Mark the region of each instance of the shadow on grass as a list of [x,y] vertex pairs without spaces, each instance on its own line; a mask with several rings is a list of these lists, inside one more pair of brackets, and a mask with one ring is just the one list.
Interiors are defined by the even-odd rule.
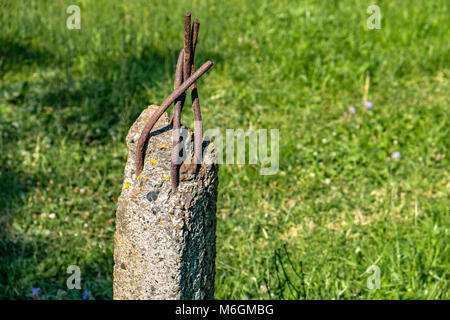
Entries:
[[[151,103],[159,104],[163,101],[149,101],[149,90],[154,95],[154,88],[166,81],[168,76],[173,81],[172,72],[168,73],[168,69],[175,69],[178,50],[162,52],[147,46],[142,49],[140,54],[128,54],[123,57],[100,57],[93,62],[79,75],[68,72],[66,68],[67,62],[59,61],[54,74],[34,82],[30,79],[25,80],[22,84],[9,89],[16,92],[7,94],[10,102],[20,107],[20,112],[27,112],[30,116],[36,115],[48,134],[64,135],[67,140],[75,140],[88,143],[94,140],[103,140],[111,137],[111,129],[121,130],[122,136],[135,120],[141,111]],[[7,60],[17,49],[19,53],[15,59],[15,65],[34,62],[38,73],[40,67],[50,62],[52,54],[44,51],[34,51],[31,55],[21,53],[26,49],[26,44],[6,42],[3,51],[7,53]],[[215,61],[222,61],[222,56],[215,52],[210,52],[205,56]],[[205,61],[203,53],[197,61]],[[52,112],[43,112],[48,108]]]
[[285,244],[283,246],[275,250],[271,260],[271,269],[274,269],[275,276],[272,278],[265,278],[264,280],[270,299],[283,300],[300,300],[298,299],[307,300],[304,277],[305,278],[302,261],[298,260],[293,261],[290,254],[287,249]]
[[37,242],[32,243],[23,241],[23,239],[14,238],[10,232],[13,208],[24,201],[28,193],[26,183],[31,177],[25,177],[12,169],[2,165],[0,176],[0,271],[0,299],[10,299],[25,298],[21,289],[20,283],[27,276],[23,267],[23,262],[39,254],[36,249]]
[[[92,251],[80,250],[87,240],[82,237],[67,236],[66,231],[50,227],[43,229],[28,222],[36,217],[40,219],[39,214],[34,214],[34,217],[22,217],[33,213],[29,210],[21,210],[25,205],[30,194],[35,191],[29,185],[35,185],[39,180],[37,176],[27,175],[5,166],[1,166],[0,185],[0,299],[81,299],[83,290],[87,288],[93,293],[97,299],[112,299],[112,280],[111,276],[112,264],[112,248],[102,249],[94,245]],[[68,266],[74,264],[80,266],[82,274],[82,288],[78,290],[67,290],[66,280],[70,276],[66,271]],[[41,289],[42,295],[35,297],[30,296],[32,287],[37,287]]]
[[19,42],[6,36],[0,36],[0,71],[2,74],[6,71],[18,71],[25,66],[30,66],[34,65],[38,66],[49,65],[54,65],[56,61],[53,53],[41,47],[37,48],[28,42]]
[[[61,252],[57,239],[53,236],[48,237],[40,236],[14,236],[2,229],[0,233],[0,254],[2,258],[0,262],[0,299],[30,299],[34,298],[47,299],[81,299],[84,290],[88,289],[96,299],[112,299],[112,279],[110,275],[112,268],[112,252],[100,256],[93,254],[83,257],[78,257],[66,252]],[[80,267],[81,273],[81,289],[67,289],[67,279],[72,275],[67,273],[67,268],[74,264]],[[41,296],[31,297],[31,288],[41,288]],[[71,241],[64,239],[64,245]],[[69,261],[78,261],[73,264]],[[91,256],[96,256],[95,261]],[[53,258],[58,255],[57,259]]]

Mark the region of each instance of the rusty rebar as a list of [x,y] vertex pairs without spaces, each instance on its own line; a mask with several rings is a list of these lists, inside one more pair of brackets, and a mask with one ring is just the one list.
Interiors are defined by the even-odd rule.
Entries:
[[[191,38],[191,58],[190,62],[191,66],[190,65],[191,75],[195,67],[194,66],[195,58],[196,48],[199,30],[200,24],[199,20],[196,18],[195,17],[194,22],[192,27]],[[194,83],[191,87],[191,89],[196,86],[196,83]]]
[[[191,97],[194,114],[194,164],[201,164],[202,154],[202,121],[200,105],[196,81],[191,87]],[[192,37],[191,44],[192,42],[191,63],[191,74],[194,69],[195,57],[196,48],[200,23],[196,17],[193,24]]]
[[191,29],[191,13],[187,12],[184,17],[184,64],[183,73],[184,79],[188,79],[191,74],[190,69],[191,71],[191,52],[192,48]]
[[199,78],[213,66],[213,64],[211,61],[207,61],[193,74],[186,80],[175,90],[170,94],[160,106],[152,115],[149,120],[144,127],[140,137],[139,138],[136,149],[136,175],[139,176],[143,169],[145,157],[145,148],[151,131],[156,122],[172,103],[195,82]]
[[[190,12],[186,12],[184,16],[184,54],[183,75],[184,79],[186,79],[190,76],[191,72],[190,73],[191,61],[191,49],[192,45],[191,34],[191,14]],[[173,124],[174,118],[174,114],[171,115],[169,122],[171,124]],[[180,113],[180,118],[181,116],[181,112],[183,108],[183,106],[182,105]]]
[[[174,108],[174,111],[172,120],[173,124],[173,145],[171,157],[171,169],[172,185],[174,189],[178,186],[179,180],[178,170],[179,166],[177,161],[179,157],[180,148],[179,139],[180,141],[181,118],[181,114],[184,104],[186,95],[185,93],[178,98]],[[190,75],[191,59],[191,48],[192,44],[191,37],[191,13],[187,12],[184,16],[184,52],[183,57],[184,63],[181,63],[182,71],[182,75],[183,79],[187,79]],[[179,72],[177,62],[177,73]],[[176,77],[177,78],[181,75],[177,74]]]
[[[181,118],[181,114],[184,104],[186,95],[185,93],[179,97],[175,106],[172,120],[173,124],[173,145],[171,157],[171,168],[172,186],[174,189],[177,188],[179,182],[178,167],[179,169],[178,161],[180,149],[180,145],[179,140],[180,140]],[[184,52],[183,57],[184,63],[181,64],[182,68],[182,75],[183,79],[187,79],[190,75],[191,59],[191,13],[187,12],[184,16]],[[177,72],[179,72],[178,67],[177,63]]]
[[[181,111],[185,101],[186,94],[184,93],[181,95],[175,101],[173,117],[173,137],[172,146],[173,146],[171,158],[171,179],[172,185],[175,189],[178,185],[179,181],[178,168],[178,161],[180,146],[180,139],[181,117]],[[178,57],[175,75],[174,87],[175,91],[182,83],[183,79],[183,66],[184,52],[183,48],[180,52]]]

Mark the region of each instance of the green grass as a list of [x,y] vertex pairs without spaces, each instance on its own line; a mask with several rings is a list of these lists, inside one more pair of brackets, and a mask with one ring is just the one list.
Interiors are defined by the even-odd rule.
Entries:
[[[280,172],[271,176],[259,176],[259,165],[224,165],[220,167],[217,234],[216,299],[449,299],[449,130],[450,14],[448,1],[246,1],[196,2],[114,1],[0,1],[0,285],[0,297],[6,299],[30,298],[31,287],[41,287],[41,299],[81,298],[82,290],[66,290],[67,266],[80,265],[83,289],[89,290],[95,299],[112,299],[114,214],[126,159],[125,136],[130,125],[149,103],[160,103],[171,91],[177,55],[182,45],[182,15],[189,9],[201,22],[197,61],[213,60],[215,67],[198,82],[205,128],[271,128],[280,130]],[[81,30],[66,29],[66,8],[73,3],[81,7]],[[367,7],[375,2],[381,7],[381,30],[366,29]],[[381,288],[368,291],[366,268],[376,264],[381,270]],[[371,75],[368,99],[373,102],[373,110],[367,110],[362,102],[366,75]],[[183,115],[184,123],[192,127],[193,114],[187,107]],[[393,151],[400,151],[401,159],[386,161]],[[357,108],[355,115],[348,115],[351,105]]]

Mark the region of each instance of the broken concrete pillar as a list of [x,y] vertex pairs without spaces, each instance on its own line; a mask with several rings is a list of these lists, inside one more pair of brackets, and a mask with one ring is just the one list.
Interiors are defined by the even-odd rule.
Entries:
[[[114,257],[114,299],[214,299],[216,207],[218,179],[218,167],[215,159],[216,153],[213,144],[203,145],[203,162],[196,174],[190,165],[182,164],[180,170],[180,183],[176,192],[171,188],[170,171],[172,140],[172,128],[169,124],[167,113],[163,115],[154,127],[147,146],[144,168],[140,176],[136,177],[135,166],[135,158],[136,144],[146,122],[158,106],[151,106],[143,111],[131,128],[127,136],[128,156],[124,176],[123,186],[117,209]],[[191,131],[187,131],[185,142],[186,158],[190,158],[193,152],[193,135]]]

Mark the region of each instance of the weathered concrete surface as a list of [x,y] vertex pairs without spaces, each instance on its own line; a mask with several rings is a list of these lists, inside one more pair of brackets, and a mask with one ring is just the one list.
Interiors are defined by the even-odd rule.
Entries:
[[[114,299],[214,299],[216,206],[218,180],[217,177],[218,167],[215,160],[216,152],[212,143],[203,148],[204,160],[198,174],[192,173],[184,164],[180,170],[180,183],[177,191],[173,193],[170,178],[170,164],[172,145],[172,128],[169,124],[167,114],[163,115],[154,128],[147,147],[144,169],[138,178],[135,172],[135,154],[136,144],[145,123],[157,106],[151,106],[143,111],[131,128],[127,136],[128,157],[125,169],[123,186],[117,209],[114,257]],[[188,158],[193,152],[193,134],[189,131],[186,141],[188,145]]]

